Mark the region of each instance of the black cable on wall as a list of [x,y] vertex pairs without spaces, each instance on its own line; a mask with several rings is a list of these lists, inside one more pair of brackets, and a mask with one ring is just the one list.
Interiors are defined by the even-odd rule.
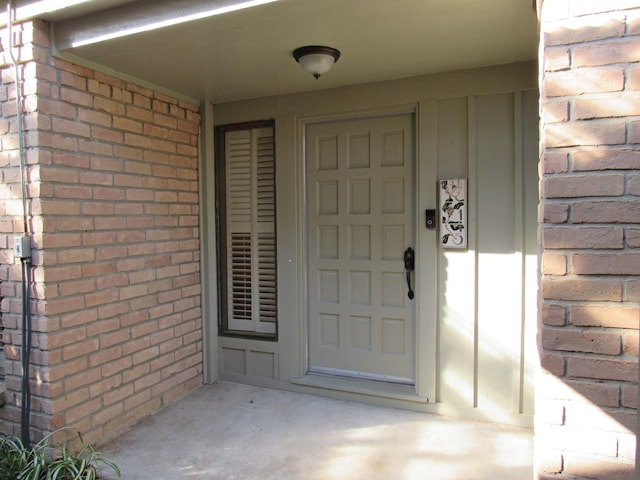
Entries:
[[26,170],[24,152],[22,91],[20,79],[20,70],[14,54],[13,33],[12,27],[14,19],[12,14],[15,10],[11,0],[7,0],[7,7],[8,49],[14,69],[15,75],[16,104],[19,164],[20,166],[21,190],[23,217],[23,236],[14,238],[16,257],[20,258],[22,273],[21,277],[22,293],[22,322],[21,331],[22,335],[21,360],[22,371],[21,394],[21,439],[25,447],[30,448],[30,425],[31,403],[30,374],[30,357],[32,345],[32,319],[30,307],[31,252],[26,197],[27,198],[25,172]]

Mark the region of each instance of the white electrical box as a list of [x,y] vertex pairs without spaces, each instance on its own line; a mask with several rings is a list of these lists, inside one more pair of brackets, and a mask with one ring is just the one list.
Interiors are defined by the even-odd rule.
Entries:
[[31,257],[31,251],[30,238],[27,236],[18,236],[14,238],[14,252],[16,257],[21,258],[27,258]]

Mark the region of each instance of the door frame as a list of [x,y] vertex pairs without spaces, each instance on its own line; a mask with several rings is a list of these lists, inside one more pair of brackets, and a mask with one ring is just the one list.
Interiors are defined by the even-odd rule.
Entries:
[[[429,138],[427,124],[435,125],[436,105],[435,100],[408,104],[327,114],[300,116],[296,117],[296,152],[299,159],[298,196],[300,200],[298,214],[298,243],[300,247],[299,278],[303,279],[302,294],[298,307],[298,370],[302,377],[309,376],[309,315],[308,276],[309,272],[307,227],[306,150],[307,126],[312,124],[410,114],[414,117],[414,189],[415,193],[414,226],[414,243],[416,252],[415,291],[421,293],[415,297],[415,334],[414,353],[415,385],[410,387],[414,392],[406,398],[416,401],[435,403],[437,396],[436,373],[437,347],[437,238],[436,231],[424,229],[424,209],[436,208],[437,197],[436,193],[437,181],[436,177],[437,155],[435,138]],[[363,380],[340,379],[341,390],[363,392]],[[373,385],[366,392],[373,395],[379,392],[383,396],[396,393],[384,388],[380,389]]]

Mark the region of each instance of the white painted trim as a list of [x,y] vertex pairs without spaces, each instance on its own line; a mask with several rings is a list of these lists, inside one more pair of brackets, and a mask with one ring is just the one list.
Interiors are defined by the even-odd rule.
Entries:
[[357,379],[364,380],[414,386],[415,382],[413,379],[386,375],[379,375],[348,370],[347,370],[314,366],[310,368],[308,373],[313,374],[336,376],[348,379]]
[[308,288],[308,268],[307,227],[306,176],[306,130],[307,122],[304,117],[297,117],[296,122],[296,131],[297,137],[295,142],[296,148],[300,161],[295,163],[297,169],[296,176],[296,203],[299,209],[296,213],[298,249],[297,253],[298,263],[298,274],[301,281],[301,290],[298,296],[298,330],[299,334],[298,339],[299,350],[298,361],[298,377],[305,375],[309,366],[308,323],[309,311]]
[[[13,6],[13,20],[16,22],[22,22],[27,20],[56,12],[82,4],[90,3],[93,0],[40,0],[30,2],[25,5]],[[0,14],[0,27],[3,27],[7,25],[9,21],[9,16],[7,12]]]
[[217,235],[215,218],[215,181],[214,154],[215,150],[214,137],[213,107],[211,102],[202,102],[201,107],[201,123],[199,157],[200,223],[199,227],[201,234],[200,248],[201,264],[201,303],[203,346],[202,351],[203,359],[204,383],[215,383],[219,378],[218,312],[217,259]]
[[472,404],[472,408],[477,409],[478,405],[478,376],[479,347],[478,284],[478,264],[477,239],[478,233],[477,210],[478,201],[477,188],[478,170],[477,159],[476,96],[470,95],[467,99],[468,111],[468,175],[467,196],[468,200],[467,213],[468,225],[475,227],[469,229],[467,243],[468,254],[473,255],[474,259],[472,272],[474,289],[473,324],[474,339],[473,344],[473,368],[472,391],[473,399]]
[[113,8],[99,14],[89,14],[59,22],[60,28],[56,41],[57,49],[64,50],[99,43],[136,34],[194,21],[273,2],[277,0],[182,0],[178,3],[174,0],[155,0],[151,2],[138,2],[126,4]]
[[330,391],[341,392],[347,394],[359,394],[366,395],[370,398],[383,398],[400,400],[413,402],[424,403],[426,399],[417,396],[413,383],[402,383],[398,382],[394,383],[381,381],[377,379],[357,378],[348,378],[335,375],[311,372],[311,373],[300,378],[291,379],[291,383],[295,386],[301,386],[312,387]]
[[513,371],[513,403],[519,413],[523,413],[525,373],[524,362],[526,340],[524,334],[524,330],[526,318],[526,298],[525,237],[524,233],[525,211],[525,197],[523,136],[523,119],[522,115],[523,107],[522,90],[515,90],[513,94],[514,109],[513,113],[514,137],[514,200],[514,245],[516,250],[514,254],[518,261],[518,276],[521,280],[521,285],[519,290],[520,316],[520,348],[519,369]]
[[416,216],[417,262],[416,291],[420,292],[419,301],[416,307],[416,382],[418,395],[435,403],[437,396],[437,348],[438,300],[438,229],[426,230],[424,213],[426,209],[437,209],[437,103],[434,99],[420,103],[416,110]]
[[[393,116],[405,114],[416,114],[418,107],[418,103],[414,103],[402,104],[394,106],[383,107],[345,111],[333,113],[315,114],[301,115],[297,117],[298,123],[303,125],[306,130],[306,125],[318,123],[341,121],[342,120],[357,120],[371,118],[378,118],[386,116]],[[304,155],[304,149],[300,152]]]

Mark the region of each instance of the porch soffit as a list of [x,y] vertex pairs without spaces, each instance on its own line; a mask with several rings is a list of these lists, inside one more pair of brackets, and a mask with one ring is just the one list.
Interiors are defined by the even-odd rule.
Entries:
[[[536,15],[531,0],[494,0],[487,2],[472,0],[366,0],[183,0],[179,2],[172,0],[56,0],[55,5],[69,5],[32,14],[53,22],[55,48],[77,58],[195,99],[207,99],[219,103],[242,99],[308,91],[416,76],[431,73],[532,60],[536,59],[538,40]],[[307,44],[329,45],[342,51],[342,56],[334,69],[318,80],[305,73],[292,58],[292,49]],[[26,12],[46,2],[15,1],[17,9]]]

